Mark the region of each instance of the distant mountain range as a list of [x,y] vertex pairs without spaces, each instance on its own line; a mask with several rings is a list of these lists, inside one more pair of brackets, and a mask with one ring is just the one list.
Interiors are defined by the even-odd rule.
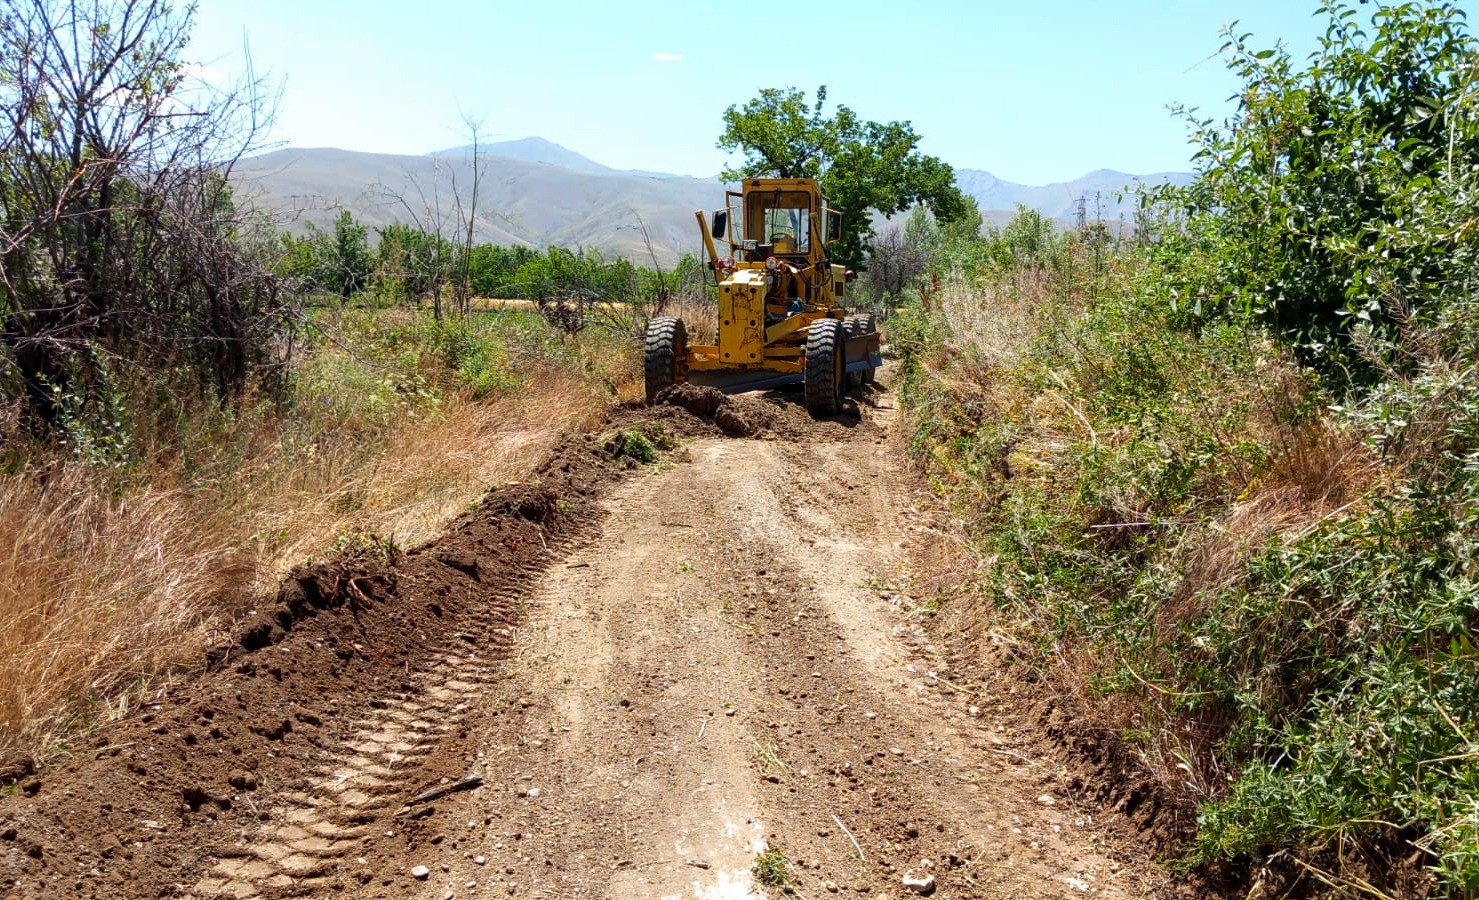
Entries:
[[[481,145],[483,165],[475,238],[495,243],[596,248],[607,254],[647,262],[651,257],[642,233],[644,225],[659,261],[667,266],[685,252],[700,252],[701,244],[693,210],[715,208],[723,202],[723,188],[717,178],[704,179],[642,171],[616,170],[540,137]],[[458,200],[469,203],[473,178],[470,147],[459,147],[420,156],[362,153],[332,148],[279,150],[239,161],[232,175],[238,194],[278,217],[287,229],[301,232],[309,222],[325,226],[344,208],[372,228],[396,222],[413,223],[454,236]],[[1022,203],[1066,225],[1075,221],[1077,197],[1086,197],[1087,217],[1116,221],[1132,209],[1112,196],[1132,183],[1185,183],[1192,176],[1182,173],[1162,173],[1138,177],[1102,169],[1070,182],[1032,187],[1003,181],[982,170],[956,169],[960,189],[976,198],[987,220],[1000,224]]]
[[1141,185],[1187,184],[1195,177],[1188,173],[1164,172],[1138,176],[1105,169],[1096,170],[1072,181],[1036,186],[1025,185],[1004,181],[984,170],[956,169],[956,181],[961,190],[975,198],[983,212],[1014,212],[1019,204],[1034,209],[1051,218],[1066,222],[1076,222],[1080,198],[1083,202],[1086,219],[1092,221],[1097,218],[1114,223],[1122,215],[1129,219],[1135,208],[1134,198],[1121,196],[1129,188]]

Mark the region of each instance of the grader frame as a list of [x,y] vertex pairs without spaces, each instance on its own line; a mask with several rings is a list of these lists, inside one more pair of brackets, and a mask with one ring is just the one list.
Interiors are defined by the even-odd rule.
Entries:
[[[872,313],[850,314],[844,305],[852,272],[831,262],[827,246],[841,236],[841,213],[831,208],[815,179],[745,178],[739,191],[726,191],[726,207],[715,212],[711,226],[701,209],[695,213],[717,284],[718,327],[716,343],[688,345],[685,323],[674,317],[653,317],[647,331],[645,369],[648,400],[677,382],[738,373],[767,373],[802,378],[807,409],[819,417],[840,412],[846,389],[871,380],[881,361],[879,331]],[[720,257],[715,239],[725,241],[729,253]]]

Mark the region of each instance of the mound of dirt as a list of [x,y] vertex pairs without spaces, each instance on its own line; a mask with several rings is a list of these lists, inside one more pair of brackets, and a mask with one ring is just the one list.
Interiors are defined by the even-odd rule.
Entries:
[[674,408],[683,410],[699,420],[710,424],[725,436],[764,439],[828,441],[842,440],[864,420],[863,409],[872,395],[849,400],[842,414],[825,419],[814,419],[805,410],[798,388],[782,388],[756,394],[728,395],[713,387],[684,383],[666,389],[657,395],[655,409]]
[[[308,883],[316,895],[349,890],[332,864],[313,858],[312,836],[299,838],[286,853],[244,837],[270,828],[281,834],[309,828],[321,836],[370,822],[428,785],[464,773],[457,737],[467,710],[478,706],[480,686],[465,683],[506,653],[523,612],[521,594],[554,555],[596,527],[596,501],[633,466],[608,452],[590,434],[567,438],[537,471],[534,483],[504,486],[455,521],[440,539],[403,553],[373,545],[294,570],[275,594],[237,624],[233,639],[209,652],[202,671],[124,717],[79,738],[71,757],[36,771],[30,760],[6,760],[0,774],[17,787],[0,795],[0,877],[16,896],[123,897],[263,893],[271,897],[275,881],[250,878],[257,870],[323,879]],[[378,781],[380,797],[348,811],[339,825],[315,813],[335,787],[323,772],[355,763],[358,745],[405,727],[406,756]],[[423,749],[422,731],[444,735],[437,750]]]

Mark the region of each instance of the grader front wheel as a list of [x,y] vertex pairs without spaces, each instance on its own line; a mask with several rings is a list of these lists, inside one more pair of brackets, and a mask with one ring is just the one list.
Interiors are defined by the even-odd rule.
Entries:
[[661,316],[650,319],[646,332],[644,360],[645,390],[647,402],[651,403],[661,391],[683,380],[688,352],[686,328],[681,319],[669,316]]
[[819,319],[808,326],[804,373],[804,393],[807,410],[815,417],[835,416],[841,410],[845,385],[844,367],[844,335],[841,321],[834,319]]

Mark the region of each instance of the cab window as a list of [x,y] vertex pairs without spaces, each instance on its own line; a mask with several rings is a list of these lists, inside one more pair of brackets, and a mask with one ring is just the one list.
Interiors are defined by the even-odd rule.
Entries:
[[770,193],[752,193],[748,199],[745,219],[746,237],[764,245],[772,245],[776,254],[797,253],[809,253],[812,228],[810,217],[810,196],[803,192],[774,192]]

